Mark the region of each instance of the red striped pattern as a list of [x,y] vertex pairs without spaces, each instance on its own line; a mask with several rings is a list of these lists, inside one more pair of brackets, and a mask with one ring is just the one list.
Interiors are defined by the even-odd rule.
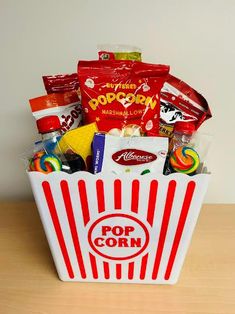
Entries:
[[47,203],[48,207],[51,217],[55,231],[60,248],[68,274],[71,279],[74,278],[74,273],[71,265],[70,260],[66,246],[60,223],[59,220],[55,205],[51,190],[50,185],[47,181],[43,181],[45,182],[42,182],[42,186]]
[[176,181],[173,180],[169,182],[166,200],[163,217],[160,233],[158,246],[155,259],[152,275],[152,280],[156,280],[157,277],[160,264],[166,236],[167,231],[171,212],[173,203],[176,185]]
[[128,278],[129,280],[133,279],[134,273],[134,262],[130,262],[128,265]]
[[104,271],[104,275],[105,279],[109,279],[110,277],[109,264],[107,262],[103,262]]
[[[84,225],[86,226],[90,219],[89,207],[88,202],[86,187],[86,184],[84,180],[79,180],[78,183],[78,189],[80,197],[81,206],[83,217]],[[97,198],[98,206],[98,212],[100,212],[104,211],[105,206],[104,195],[104,190],[103,181],[101,180],[97,180],[96,185]],[[98,279],[98,273],[97,268],[96,257],[90,253],[89,252],[90,263],[92,271],[92,274],[94,279]]]
[[168,280],[170,277],[172,269],[175,259],[179,245],[184,228],[186,220],[190,206],[195,188],[196,185],[194,181],[190,181],[187,186],[187,188],[184,199],[178,223],[177,228],[172,247],[167,267],[165,275],[165,280]]
[[99,179],[99,180],[96,181],[96,190],[97,196],[98,208],[98,212],[101,213],[105,211],[105,206],[104,189],[104,185],[103,181]]
[[133,180],[132,185],[132,192],[131,207],[131,211],[137,213],[138,213],[139,196],[139,180]]
[[78,187],[80,198],[82,212],[83,216],[84,224],[85,225],[89,222],[90,218],[88,203],[86,188],[86,185],[84,180],[79,180],[78,183]]
[[114,208],[118,210],[120,210],[122,206],[122,200],[121,202],[122,197],[121,184],[121,180],[117,179],[114,182]]
[[142,257],[141,267],[140,274],[140,279],[143,280],[145,279],[146,269],[147,268],[148,254],[146,254],[146,255]]
[[[132,188],[131,205],[131,211],[135,213],[138,213],[139,201],[139,180],[133,180],[132,184]],[[130,262],[128,265],[128,278],[129,280],[133,279],[134,273],[134,262]]]
[[[97,197],[98,213],[101,213],[105,211],[105,205],[104,188],[104,184],[102,180],[100,179],[99,178],[96,182],[96,193]],[[96,259],[91,253],[90,255],[90,259],[93,276],[94,279],[98,279],[98,275]]]
[[86,278],[86,274],[83,259],[79,241],[77,229],[72,206],[69,189],[67,181],[63,180],[62,180],[60,185],[64,201],[66,211],[69,224],[73,242],[77,259],[78,264],[82,278]]
[[95,256],[90,253],[89,252],[89,256],[92,270],[92,274],[94,279],[98,279],[98,273],[96,260]]
[[121,279],[122,275],[122,265],[120,264],[116,264],[116,277],[119,281]]
[[[154,218],[156,206],[157,192],[158,186],[158,182],[157,180],[153,180],[150,185],[149,196],[147,214],[147,220],[148,222],[152,227]],[[143,280],[145,279],[146,270],[148,261],[148,254],[142,257],[141,264],[140,279]]]
[[[170,219],[176,188],[176,180],[171,180],[168,186],[163,215],[159,237],[158,245],[155,256],[152,272],[152,279],[156,280],[158,276],[160,266]],[[174,264],[186,221],[196,185],[194,181],[190,181],[187,186],[175,235],[165,273],[164,279],[169,281]],[[60,184],[66,212],[76,255],[79,269],[82,278],[86,279],[86,272],[80,245],[79,238],[72,205],[68,183],[66,180],[62,180]],[[74,279],[74,274],[66,245],[56,209],[49,182],[43,181],[42,185],[53,224],[64,261],[69,277]],[[152,180],[149,187],[149,193],[148,198],[146,219],[150,226],[153,226],[157,208],[156,205],[158,190],[158,180]],[[88,201],[86,184],[85,180],[78,180],[78,189],[84,226],[90,221],[90,213]],[[105,192],[103,180],[99,179],[95,182],[98,214],[102,213],[106,210],[105,205]],[[131,185],[131,212],[138,214],[139,208],[140,181],[135,179]],[[122,181],[117,178],[114,182],[114,207],[117,211],[122,209]],[[140,280],[145,280],[148,264],[149,252],[141,258],[140,272],[139,275]],[[96,256],[89,252],[89,257],[93,279],[99,278]],[[128,279],[133,281],[135,270],[135,261],[128,263]],[[110,279],[110,263],[103,260],[103,271],[105,279]],[[115,266],[117,280],[122,279],[122,264],[118,262]]]
[[148,222],[151,226],[153,225],[153,221],[155,213],[156,204],[157,194],[158,185],[158,181],[154,180],[153,180],[150,185],[149,197],[148,208],[147,220]]

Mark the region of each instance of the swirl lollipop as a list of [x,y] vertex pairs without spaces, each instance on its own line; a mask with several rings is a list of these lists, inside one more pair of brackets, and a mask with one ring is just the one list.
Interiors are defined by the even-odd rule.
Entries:
[[185,147],[180,147],[178,148],[171,154],[170,159],[170,163],[173,169],[177,172],[188,174],[190,174],[194,172],[198,167],[200,163],[200,159],[198,154],[194,149],[190,147],[184,146]]
[[29,170],[32,171],[39,171],[35,169],[35,162],[36,160],[41,158],[45,153],[44,151],[40,151],[36,153],[35,153],[33,157],[29,160]]
[[62,167],[62,165],[61,161],[56,155],[52,154],[47,154],[44,152],[37,152],[30,161],[29,169],[32,171],[38,171],[46,174],[55,171],[61,171]]

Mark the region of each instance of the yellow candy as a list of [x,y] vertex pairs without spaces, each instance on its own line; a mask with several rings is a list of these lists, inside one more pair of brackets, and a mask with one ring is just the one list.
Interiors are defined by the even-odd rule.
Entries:
[[57,149],[61,152],[65,154],[69,147],[73,152],[74,152],[82,157],[85,162],[87,161],[87,157],[92,155],[91,149],[91,145],[93,140],[94,134],[99,131],[98,130],[96,123],[93,123],[86,125],[69,131],[64,134],[60,140]]

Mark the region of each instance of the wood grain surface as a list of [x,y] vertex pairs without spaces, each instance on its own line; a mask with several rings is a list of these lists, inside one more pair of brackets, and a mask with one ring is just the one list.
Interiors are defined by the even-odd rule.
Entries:
[[68,283],[61,282],[58,278],[56,272],[35,204],[31,202],[18,202],[13,203],[0,203],[0,314],[71,314],[95,313],[99,314],[112,313],[124,314],[135,313],[165,313],[169,314],[196,313],[235,314],[235,205],[204,205],[200,216],[186,260],[178,283],[173,286],[165,286],[126,284]]

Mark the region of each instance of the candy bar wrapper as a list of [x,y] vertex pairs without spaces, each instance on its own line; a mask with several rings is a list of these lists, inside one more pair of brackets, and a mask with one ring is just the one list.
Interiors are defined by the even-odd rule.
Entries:
[[163,169],[168,149],[168,138],[160,137],[116,137],[111,135],[99,133],[95,135],[93,143],[93,165],[94,173],[105,172],[111,172],[117,174],[134,172],[142,175],[149,173],[163,173]]
[[105,134],[95,134],[94,139],[92,144],[93,158],[93,170],[94,174],[96,174],[102,171],[103,160],[104,158],[105,140]]

